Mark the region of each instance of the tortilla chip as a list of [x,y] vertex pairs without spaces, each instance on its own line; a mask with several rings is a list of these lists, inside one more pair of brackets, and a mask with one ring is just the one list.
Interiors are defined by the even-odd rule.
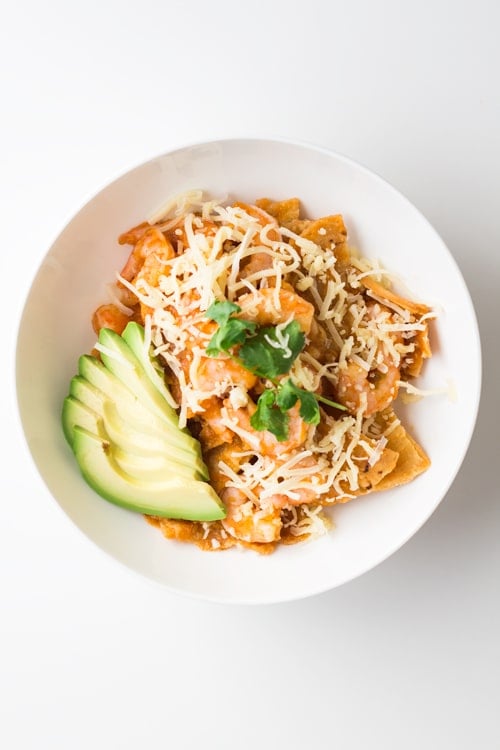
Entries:
[[[358,479],[359,489],[353,492],[349,488],[347,482],[340,485],[347,496],[329,497],[324,501],[325,505],[345,504],[355,497],[361,496],[377,491],[387,490],[407,483],[426,470],[430,465],[430,460],[420,446],[406,431],[403,425],[399,424],[387,437],[387,444],[378,462],[370,468],[367,462],[365,470],[361,464]],[[397,417],[393,411],[389,408],[377,415],[377,425],[386,430]],[[358,453],[355,448],[354,456]]]
[[360,494],[365,494],[378,486],[382,480],[391,474],[394,470],[397,464],[399,457],[399,453],[386,446],[379,459],[371,468],[367,462],[365,470],[360,472],[358,481],[361,492]]
[[388,448],[398,453],[398,459],[394,469],[381,480],[373,489],[377,491],[391,489],[409,482],[429,468],[431,462],[422,448],[408,433],[402,425],[398,425],[388,437]]
[[350,261],[350,255],[348,247],[346,243],[347,237],[347,231],[343,219],[341,215],[330,215],[313,221],[301,232],[301,236],[306,239],[310,240],[324,249],[329,249],[334,243],[334,253],[339,263],[346,264]]
[[199,522],[145,515],[146,521],[152,525],[158,527],[167,539],[185,543],[193,543],[203,550],[212,552],[221,551],[237,546],[251,549],[261,554],[270,554],[276,549],[276,542],[264,543],[247,542],[228,535],[224,530],[220,522],[211,522],[207,525]]
[[372,276],[367,276],[362,279],[362,283],[365,288],[371,291],[379,298],[388,302],[391,302],[399,307],[408,311],[416,315],[423,315],[430,312],[431,308],[424,304],[402,297],[375,280]]
[[[326,505],[343,504],[358,496],[364,495],[378,488],[379,484],[388,476],[392,473],[397,465],[399,454],[396,450],[387,446],[382,452],[379,459],[374,465],[370,466],[367,457],[362,449],[357,445],[353,452],[354,459],[364,458],[364,464],[358,461],[359,465],[358,483],[359,489],[352,491],[349,486],[349,482],[345,481],[340,484],[342,491],[347,494],[338,496],[334,495],[327,496],[321,503]],[[376,441],[365,438],[375,446]]]
[[225,534],[222,534],[223,528],[219,522],[212,522],[209,526],[209,531],[207,534],[204,523],[177,519],[172,519],[146,515],[145,518],[152,525],[158,527],[166,538],[185,543],[193,543],[205,551],[216,551],[231,548],[239,541]]
[[273,201],[268,198],[261,198],[256,201],[257,206],[275,218],[276,218],[279,224],[288,228],[291,222],[299,220],[300,212],[300,202],[298,198],[292,198],[281,201]]
[[287,228],[291,231],[298,235],[302,235],[303,232],[309,227],[313,220],[305,219],[296,219],[289,223]]
[[296,197],[281,201],[274,201],[268,198],[261,198],[254,202],[256,206],[275,218],[280,225],[305,238],[310,240],[324,249],[330,249],[333,242],[335,246],[334,252],[338,261],[345,264],[349,262],[349,251],[346,243],[347,231],[341,215],[330,215],[316,220],[300,219],[300,201]]
[[417,377],[420,373],[425,359],[431,357],[432,353],[429,340],[428,330],[428,326],[426,325],[425,329],[416,332],[414,339],[412,339],[415,345],[415,350],[411,355],[412,363],[405,362],[401,371],[405,374],[405,379],[411,377]]

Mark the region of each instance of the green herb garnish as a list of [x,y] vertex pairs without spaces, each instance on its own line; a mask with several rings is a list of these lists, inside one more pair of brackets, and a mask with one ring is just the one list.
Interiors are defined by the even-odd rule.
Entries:
[[[285,326],[280,325],[261,327],[257,323],[234,316],[242,310],[237,304],[227,301],[216,301],[207,309],[207,317],[218,323],[219,327],[211,339],[206,350],[208,356],[216,357],[220,354],[228,355],[246,369],[258,376],[271,381],[273,387],[267,388],[260,396],[257,402],[257,408],[250,420],[252,427],[259,431],[267,430],[274,434],[278,441],[285,441],[288,437],[289,416],[288,411],[300,402],[299,416],[308,424],[318,424],[320,420],[319,401],[345,411],[344,406],[299,387],[289,378],[283,381],[275,380],[278,376],[287,374],[305,345],[305,337],[298,322],[293,320]],[[238,356],[231,354],[230,349],[239,344]]]
[[239,351],[239,358],[243,366],[258,376],[267,378],[271,380],[280,375],[288,373],[293,363],[302,350],[305,344],[305,336],[296,320],[292,320],[289,324],[282,328],[278,326],[266,327],[259,327],[255,335],[246,338]]
[[276,402],[278,407],[283,410],[290,410],[299,400],[300,404],[299,414],[304,421],[309,424],[318,424],[320,420],[320,413],[316,395],[310,391],[307,391],[295,385],[289,377],[287,380],[279,384],[277,392]]
[[273,388],[266,389],[258,399],[257,408],[249,421],[255,430],[267,430],[273,433],[280,442],[288,439],[288,429],[289,419],[288,412],[299,400],[300,404],[299,414],[307,424],[318,424],[320,420],[320,412],[318,402],[314,393],[305,390],[295,385],[292,380],[289,378],[280,382]]
[[278,441],[285,441],[288,437],[288,431],[289,417],[287,411],[278,406],[277,401],[277,391],[274,389],[266,389],[260,396],[257,403],[257,408],[251,417],[250,422],[253,428],[258,431],[268,430],[274,434]]
[[220,353],[226,353],[235,345],[244,343],[247,333],[254,333],[257,327],[256,323],[248,320],[232,317],[233,313],[241,311],[240,306],[228,301],[220,302],[216,301],[207,309],[207,317],[219,324],[219,328],[210,341],[206,351],[209,356],[216,356]]

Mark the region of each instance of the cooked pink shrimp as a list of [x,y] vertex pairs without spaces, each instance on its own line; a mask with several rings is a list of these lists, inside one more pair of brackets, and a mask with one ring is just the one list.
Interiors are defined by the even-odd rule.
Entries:
[[[398,392],[398,382],[401,376],[400,371],[400,366],[395,364],[393,358],[385,350],[384,344],[379,344],[375,365],[368,371],[357,363],[348,360],[345,367],[340,368],[337,386],[337,394],[339,402],[345,405],[350,412],[356,413],[366,399],[363,415],[368,417],[388,407],[396,399]],[[394,322],[394,313],[377,302],[368,302],[366,306],[365,320],[370,321],[376,320],[379,315],[385,316],[383,322]],[[402,333],[394,330],[391,334],[392,343],[396,344],[402,342]]]
[[290,319],[296,319],[304,333],[309,334],[314,314],[314,306],[298,294],[285,288],[280,289],[278,293],[278,306],[276,302],[276,290],[272,288],[265,288],[258,291],[245,294],[238,298],[237,302],[241,309],[241,317],[246,319],[255,321],[265,326],[283,323]]
[[[299,506],[317,501],[318,497],[318,488],[311,484],[309,487],[305,486],[293,489],[292,497],[286,494],[276,494],[268,497],[267,502],[280,509],[286,506]],[[294,463],[293,469],[305,469],[309,471],[308,476],[303,480],[304,484],[309,481],[312,476],[317,475],[320,468],[316,460],[313,456],[307,456],[299,461]]]
[[229,421],[234,423],[236,433],[247,446],[263,455],[274,456],[281,455],[301,446],[305,441],[308,429],[307,425],[299,415],[299,405],[294,406],[288,413],[289,419],[289,438],[284,441],[278,441],[274,434],[266,430],[257,431],[252,427],[250,420],[257,407],[252,401],[244,408],[234,409],[227,398],[224,403]]
[[92,325],[97,336],[102,328],[108,328],[119,334],[121,334],[129,322],[135,318],[119,309],[115,304],[104,304],[96,309],[92,317]]
[[263,510],[254,507],[254,503],[245,496],[243,492],[233,487],[223,489],[221,496],[226,508],[227,516],[221,522],[224,528],[229,534],[245,542],[254,543],[269,543],[279,540],[282,526],[280,509],[274,508]]
[[[209,451],[220,446],[232,444],[236,437],[234,433],[228,428],[223,419],[221,413],[222,400],[216,397],[212,397],[202,402],[204,411],[197,415],[201,425],[200,436],[199,436],[205,451]],[[210,467],[211,475],[217,475],[218,467],[212,463]]]
[[251,256],[249,260],[240,268],[239,277],[241,280],[249,277],[256,273],[271,269],[273,265],[273,260],[271,255],[266,252],[257,252]]
[[193,348],[203,343],[201,337],[198,341],[193,335],[189,347],[178,353],[177,358],[188,382],[192,382],[199,391],[207,392],[207,399],[217,390],[223,382],[229,385],[239,385],[248,390],[254,387],[258,377],[230,358],[201,356],[192,379],[191,369],[194,357]]
[[[151,227],[142,234],[136,243],[133,250],[121,272],[121,276],[128,281],[131,281],[143,272],[150,273],[157,267],[160,272],[164,271],[161,262],[173,258],[175,255],[172,245],[160,231],[155,227]],[[149,264],[149,269],[144,268],[146,261],[152,254],[154,262]]]
[[337,397],[339,402],[346,406],[351,413],[357,412],[366,396],[366,405],[363,413],[366,418],[381,411],[390,405],[398,395],[398,382],[400,378],[400,369],[389,361],[385,363],[384,372],[379,369],[368,371],[356,363],[348,362],[346,367],[338,372]]
[[[121,274],[126,280],[132,273],[132,280],[135,286],[142,280],[148,285],[154,287],[158,287],[160,277],[168,273],[165,263],[175,257],[175,253],[171,244],[155,227],[146,232],[137,244]],[[148,306],[141,302],[140,307],[143,320],[154,311]]]
[[235,361],[228,358],[220,358],[202,357],[199,365],[197,371],[196,379],[198,388],[203,391],[213,391],[216,386],[223,381],[229,381],[235,385],[240,385],[247,390],[249,390],[254,387],[257,381],[257,377],[248,370],[244,368]]
[[277,494],[268,498],[268,502],[276,508],[282,509],[287,506],[298,506],[314,502],[318,500],[318,494],[316,489],[301,488],[299,489],[294,489],[293,493],[296,497],[291,498],[287,495],[283,494]]
[[120,245],[128,244],[129,245],[135,245],[138,241],[151,226],[148,222],[143,222],[131,228],[119,236],[118,241]]

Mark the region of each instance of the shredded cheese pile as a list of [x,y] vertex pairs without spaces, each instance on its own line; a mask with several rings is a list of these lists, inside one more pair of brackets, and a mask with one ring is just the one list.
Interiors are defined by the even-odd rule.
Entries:
[[[321,507],[350,499],[361,492],[360,475],[376,467],[385,453],[389,435],[400,422],[387,408],[402,385],[411,393],[418,392],[405,378],[405,367],[410,369],[433,314],[428,308],[416,313],[373,290],[366,280],[383,278],[384,270],[352,254],[348,264],[339,264],[334,243],[318,243],[304,237],[256,207],[204,200],[201,191],[190,191],[170,201],[149,217],[150,223],[172,238],[172,254],[152,253],[133,280],[118,275],[119,285],[133,293],[142,307],[147,349],[151,345],[179,386],[174,390],[181,428],[196,420],[234,438],[231,461],[221,458],[215,469],[225,488],[244,498],[228,523],[222,523],[224,535],[210,538],[212,549],[224,545],[227,535],[254,542],[253,528],[278,513],[281,528],[296,537],[323,533],[329,525]],[[314,318],[303,349],[289,374],[297,386],[316,393],[326,390],[347,406],[349,412],[337,413],[322,409],[320,425],[308,425],[301,442],[280,444],[252,428],[241,416],[255,396],[229,364],[212,370],[213,362],[205,352],[216,326],[207,319],[206,312],[214,300],[247,301],[241,317],[275,319],[277,339],[268,343],[287,351],[288,342],[283,330],[289,321],[300,316],[300,300],[314,306]],[[299,304],[289,308],[283,305],[283,292],[291,289]],[[384,388],[388,389],[377,409],[372,405]],[[209,537],[209,525],[203,523],[203,540]],[[221,404],[216,416],[209,410],[214,403]],[[247,528],[241,521],[248,517],[252,519]]]

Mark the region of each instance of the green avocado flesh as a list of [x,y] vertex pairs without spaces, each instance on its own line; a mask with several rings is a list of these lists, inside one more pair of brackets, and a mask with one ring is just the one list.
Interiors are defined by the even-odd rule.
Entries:
[[225,518],[225,509],[220,499],[208,482],[208,470],[202,458],[200,443],[186,431],[179,428],[173,399],[163,378],[160,365],[145,348],[144,328],[135,323],[129,323],[122,337],[108,329],[102,329],[99,336],[101,360],[89,355],[81,355],[78,365],[78,374],[72,378],[69,391],[62,408],[62,425],[65,437],[72,448],[84,479],[101,496],[111,502],[133,511],[165,517],[203,521]]
[[99,435],[104,435],[102,423],[102,419],[97,411],[90,406],[71,395],[68,395],[63,402],[62,421],[64,434],[68,442],[73,446],[74,428],[77,425],[83,427],[89,431]]
[[143,326],[135,322],[129,322],[122,334],[123,338],[140,363],[149,379],[154,386],[168,403],[174,406],[175,402],[168,388],[165,383],[162,368],[152,354],[152,347],[147,351],[145,347],[145,332]]
[[[178,446],[182,447],[191,452],[196,451],[201,457],[201,451],[199,442],[186,432],[179,429],[177,415],[173,412],[174,417],[170,417],[171,407],[166,403],[168,418],[162,419],[158,414],[155,407],[154,412],[136,395],[111,373],[105,365],[97,359],[89,355],[82,355],[79,360],[79,375],[71,381],[82,379],[87,381],[85,398],[81,399],[87,404],[91,405],[88,400],[88,385],[92,386],[92,395],[104,402],[108,401],[120,405],[120,411],[127,420],[139,425],[145,422],[150,430],[162,433]],[[73,384],[70,389],[71,395],[76,395]],[[76,389],[82,389],[82,385],[78,381]],[[98,409],[93,405],[95,411],[102,411],[103,405]],[[138,380],[145,377],[136,373]],[[168,429],[175,426],[174,430]],[[94,404],[96,399],[92,399]]]
[[221,502],[211,486],[207,483],[178,476],[174,476],[154,481],[135,478],[124,472],[114,457],[109,443],[81,427],[74,427],[73,448],[83,476],[91,487],[104,498],[117,505],[146,514],[191,520],[206,521],[216,520],[225,517],[225,512]]

